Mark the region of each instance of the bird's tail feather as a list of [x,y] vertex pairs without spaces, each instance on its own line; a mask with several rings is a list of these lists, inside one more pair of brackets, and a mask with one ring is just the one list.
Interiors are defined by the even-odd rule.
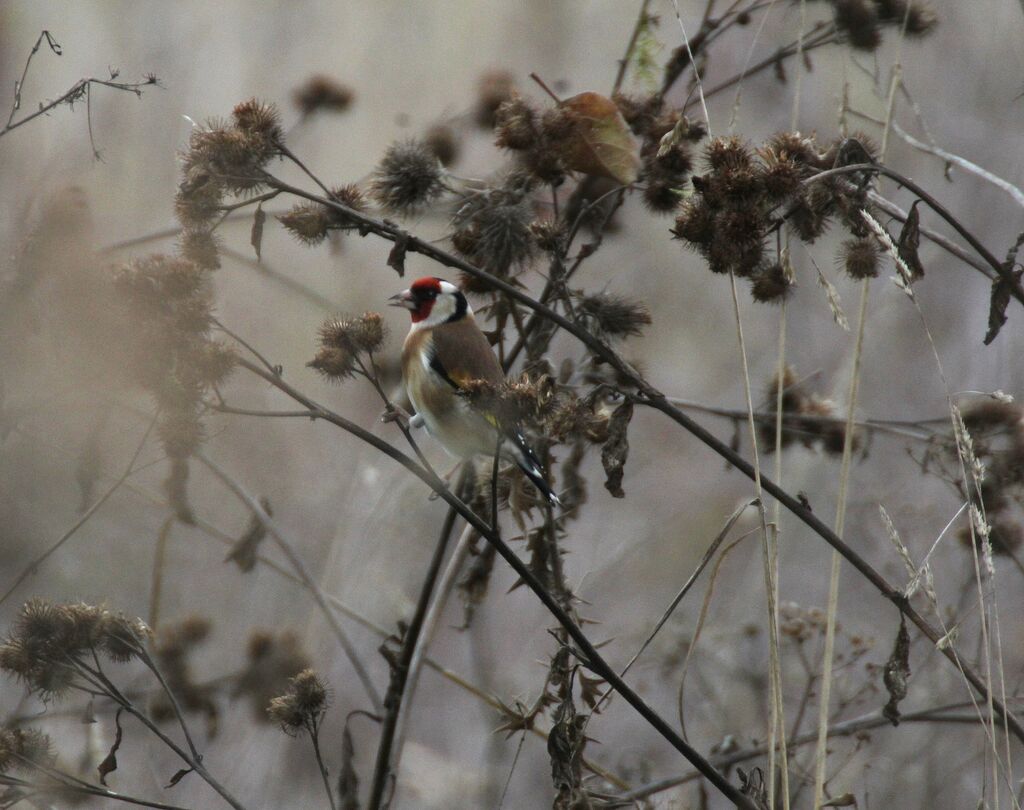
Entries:
[[520,468],[542,495],[554,506],[561,506],[561,502],[548,483],[539,460],[521,432],[517,431],[509,434],[507,438],[513,449],[513,457]]

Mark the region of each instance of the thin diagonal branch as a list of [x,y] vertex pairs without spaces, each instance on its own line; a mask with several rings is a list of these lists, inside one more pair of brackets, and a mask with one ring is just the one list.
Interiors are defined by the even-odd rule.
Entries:
[[[753,481],[756,471],[747,460],[674,405],[607,344],[574,322],[534,299],[515,286],[436,246],[409,233],[395,224],[370,217],[341,204],[268,176],[267,183],[297,196],[323,204],[343,214],[364,230],[392,242],[402,240],[408,251],[418,253],[444,266],[463,271],[484,281],[571,334],[637,388],[640,402],[663,413]],[[886,598],[890,601],[934,643],[938,643],[944,635],[908,603],[901,591],[890,584],[880,573],[797,499],[765,476],[761,476],[762,487],[796,517],[834,548]],[[922,189],[892,170],[872,164],[860,164],[831,170],[814,176],[813,181],[829,176],[860,171],[878,171],[907,186],[912,192],[925,194]],[[971,685],[982,695],[987,697],[987,687],[972,667],[962,661],[952,645],[943,645],[942,654],[963,671]],[[984,247],[957,222],[955,226],[969,243],[1004,274],[1005,270]],[[1024,727],[1014,715],[1008,714],[1008,722],[1015,736],[1024,741]],[[947,221],[956,222],[955,218],[935,202]],[[1000,702],[997,709],[1001,712],[1005,709]],[[1020,291],[1020,300],[1024,301],[1024,291]]]
[[738,807],[744,810],[756,810],[755,805],[720,772],[711,766],[706,758],[679,736],[675,730],[620,678],[555,598],[543,585],[529,568],[491,528],[488,522],[474,512],[445,485],[443,481],[392,445],[342,416],[323,407],[280,378],[268,373],[260,366],[242,358],[238,364],[260,377],[307,408],[318,413],[319,417],[343,429],[376,448],[401,465],[426,484],[461,515],[501,555],[556,619],[577,646],[579,656],[587,667],[604,679],[664,738],[699,770],[722,793]]
[[[343,649],[374,708],[379,713],[382,709],[381,699],[355,648],[328,605],[325,596],[310,574],[294,547],[256,498],[249,493],[228,473],[202,453],[197,453],[196,458],[215,474],[247,507],[275,541],[317,604]],[[259,368],[261,375],[274,376],[247,361],[239,361],[248,368]]]

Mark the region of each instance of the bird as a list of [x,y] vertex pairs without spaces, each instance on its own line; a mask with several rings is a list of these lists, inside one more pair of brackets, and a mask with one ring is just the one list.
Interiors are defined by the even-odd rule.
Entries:
[[561,502],[546,480],[541,463],[518,425],[499,425],[497,419],[474,405],[464,394],[471,382],[480,381],[496,386],[505,382],[505,377],[488,341],[478,325],[466,297],[454,284],[437,277],[424,277],[417,280],[407,289],[391,297],[388,304],[410,310],[411,327],[403,345],[402,360],[403,378],[408,396],[416,412],[411,424],[423,426],[453,456],[467,460],[479,455],[494,456],[500,445],[502,456],[514,462],[552,506],[560,506]]

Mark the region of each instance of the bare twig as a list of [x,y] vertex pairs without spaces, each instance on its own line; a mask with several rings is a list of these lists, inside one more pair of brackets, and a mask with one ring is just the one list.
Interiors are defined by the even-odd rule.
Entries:
[[[956,709],[964,708],[968,704],[958,703],[900,715],[901,722],[934,723],[978,724],[978,716],[968,713],[955,713]],[[864,731],[891,727],[891,720],[878,713],[868,715],[833,725],[829,730],[829,738],[852,736]],[[624,802],[638,801],[658,793],[700,778],[700,773],[691,773],[686,775],[659,780],[615,797]],[[727,768],[740,763],[763,756],[767,753],[767,745],[758,745],[712,758],[719,768]],[[797,736],[790,740],[788,747],[790,751],[817,741],[817,735],[816,731]]]
[[612,90],[613,95],[620,90],[623,82],[639,36],[645,25],[649,24],[647,10],[651,0],[641,0],[640,8],[633,31],[623,56],[619,61],[619,65]]
[[56,541],[43,552],[31,561],[0,598],[0,606],[6,601],[28,577],[35,573],[41,564],[57,551],[88,521],[134,472],[137,461],[143,450],[150,433],[156,421],[155,414],[138,444],[130,460],[123,473],[91,507]]
[[[88,100],[90,91],[93,86],[103,86],[122,91],[130,92],[141,98],[143,88],[150,86],[157,86],[158,82],[155,76],[146,76],[143,81],[132,83],[117,82],[112,79],[105,80],[92,77],[80,79],[58,98],[45,104],[40,102],[38,109],[16,121],[14,119],[16,112],[21,109],[23,87],[32,59],[45,39],[50,48],[59,56],[62,52],[60,46],[48,31],[44,30],[33,47],[26,62],[21,78],[15,85],[15,96],[7,122],[0,132],[0,137],[49,112],[62,104],[71,104],[84,98]],[[90,140],[92,140],[91,118],[89,122]],[[98,156],[97,152],[93,143],[93,153]]]
[[[195,457],[209,469],[243,502],[275,541],[317,604],[342,647],[376,712],[382,710],[382,704],[376,689],[352,643],[329,607],[325,596],[310,574],[294,546],[285,536],[257,499],[247,491],[229,474],[204,454],[198,452]],[[270,374],[261,368],[261,374]]]

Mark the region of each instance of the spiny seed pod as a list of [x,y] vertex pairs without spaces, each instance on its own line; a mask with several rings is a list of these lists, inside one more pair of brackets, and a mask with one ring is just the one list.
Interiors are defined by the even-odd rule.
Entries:
[[723,237],[740,245],[761,240],[764,229],[763,217],[760,212],[752,208],[739,208],[720,212],[716,219],[716,229]]
[[836,27],[843,33],[852,47],[859,50],[874,51],[881,42],[879,16],[876,8],[870,0],[833,0],[834,15]]
[[537,245],[541,250],[551,253],[556,253],[562,249],[566,235],[565,226],[560,220],[534,220],[530,225],[530,230]]
[[371,186],[372,192],[377,202],[385,211],[405,215],[412,214],[434,201],[444,192],[444,170],[436,156],[423,141],[409,140],[390,145],[375,170]]
[[279,113],[275,105],[262,102],[254,98],[236,105],[232,112],[232,117],[238,129],[250,136],[254,140],[263,141],[267,149],[273,150],[274,146],[283,141],[283,132]]
[[641,334],[643,327],[652,324],[650,313],[644,303],[610,293],[604,292],[579,297],[578,311],[584,317],[588,319],[597,330],[607,335],[620,337],[637,336]]
[[534,219],[534,210],[530,197],[520,191],[496,190],[468,194],[453,217],[453,246],[475,264],[495,274],[503,276],[530,263],[533,257],[534,247],[531,225]]
[[328,208],[320,203],[311,202],[297,203],[289,212],[277,216],[278,221],[295,237],[306,245],[314,246],[322,242],[326,237],[332,222],[332,217]]
[[675,221],[675,226],[672,232],[676,237],[697,245],[706,245],[710,243],[714,235],[714,214],[704,202],[691,198],[683,202]]
[[751,293],[754,300],[760,303],[780,303],[788,297],[792,291],[794,284],[780,263],[776,262],[762,267],[751,277]]
[[322,345],[329,346],[354,352],[364,352],[368,353],[376,351],[381,347],[386,337],[382,316],[376,312],[367,312],[360,316],[343,319],[331,319],[324,323],[320,330],[320,341]]
[[649,148],[645,147],[643,155],[644,174],[646,178],[643,199],[648,208],[655,212],[671,212],[677,207],[682,197],[682,190],[686,183],[687,177],[692,168],[692,160],[687,143],[680,143],[661,153],[656,143],[652,143]]
[[329,112],[338,113],[343,112],[349,108],[354,100],[355,94],[351,88],[326,75],[319,74],[312,76],[294,90],[292,95],[293,101],[303,118],[307,118],[312,115],[319,112]]
[[714,138],[705,148],[705,158],[710,168],[715,171],[742,169],[750,169],[753,165],[752,154],[742,139],[736,136]]
[[331,188],[331,195],[333,199],[345,206],[359,212],[366,212],[369,208],[364,194],[356,184],[347,184]]
[[38,729],[10,728],[12,729],[0,729],[0,772],[15,770],[32,770],[34,765],[44,769],[51,768],[57,758],[50,737]]
[[509,72],[502,70],[492,70],[483,74],[478,82],[477,97],[474,112],[474,117],[479,127],[486,129],[493,129],[496,124],[496,113],[500,106],[513,97],[515,90],[515,79]]
[[832,210],[834,197],[822,183],[815,183],[798,198],[789,212],[788,222],[801,240],[808,243],[812,243],[825,232],[828,226],[828,217]]
[[734,206],[749,206],[753,208],[758,205],[762,189],[762,176],[756,167],[752,166],[748,168],[739,168],[722,171],[716,178],[717,190],[726,198],[726,204]]
[[312,731],[328,707],[328,689],[313,669],[304,669],[291,679],[285,693],[272,699],[267,710],[271,719],[279,723],[284,731],[294,734],[304,729]]
[[537,112],[528,101],[515,93],[510,98],[502,103],[496,110],[494,128],[496,145],[502,148],[518,151],[529,150],[538,144],[540,137]]
[[648,172],[646,176],[646,183],[643,190],[643,202],[649,210],[655,213],[670,213],[675,210],[681,198],[681,183],[678,176],[674,173]]
[[821,161],[813,141],[797,132],[782,132],[774,135],[765,143],[765,148],[772,150],[779,160],[791,160],[801,165],[805,165],[817,168],[821,168]]
[[878,276],[882,253],[877,241],[874,237],[863,237],[865,238],[846,240],[842,245],[839,260],[845,271],[851,278],[859,280]]
[[[633,96],[616,91],[612,98],[630,129],[638,136],[649,136],[652,127],[659,118],[663,105],[663,100],[659,94],[652,94],[644,96]],[[673,122],[661,134],[670,130],[674,124]]]
[[205,228],[188,228],[182,232],[179,243],[180,252],[185,258],[204,270],[212,271],[220,268],[221,264],[219,259],[220,243],[219,239],[213,231]]
[[314,359],[307,364],[328,379],[339,382],[355,374],[359,366],[357,355],[361,353],[372,353],[381,347],[386,337],[381,314],[373,312],[368,312],[359,317],[330,319],[321,326],[319,336],[320,349]]
[[764,164],[760,174],[761,184],[770,199],[774,202],[786,200],[798,192],[801,188],[802,173],[799,164],[791,157],[787,156],[770,147],[764,147],[758,152]]

